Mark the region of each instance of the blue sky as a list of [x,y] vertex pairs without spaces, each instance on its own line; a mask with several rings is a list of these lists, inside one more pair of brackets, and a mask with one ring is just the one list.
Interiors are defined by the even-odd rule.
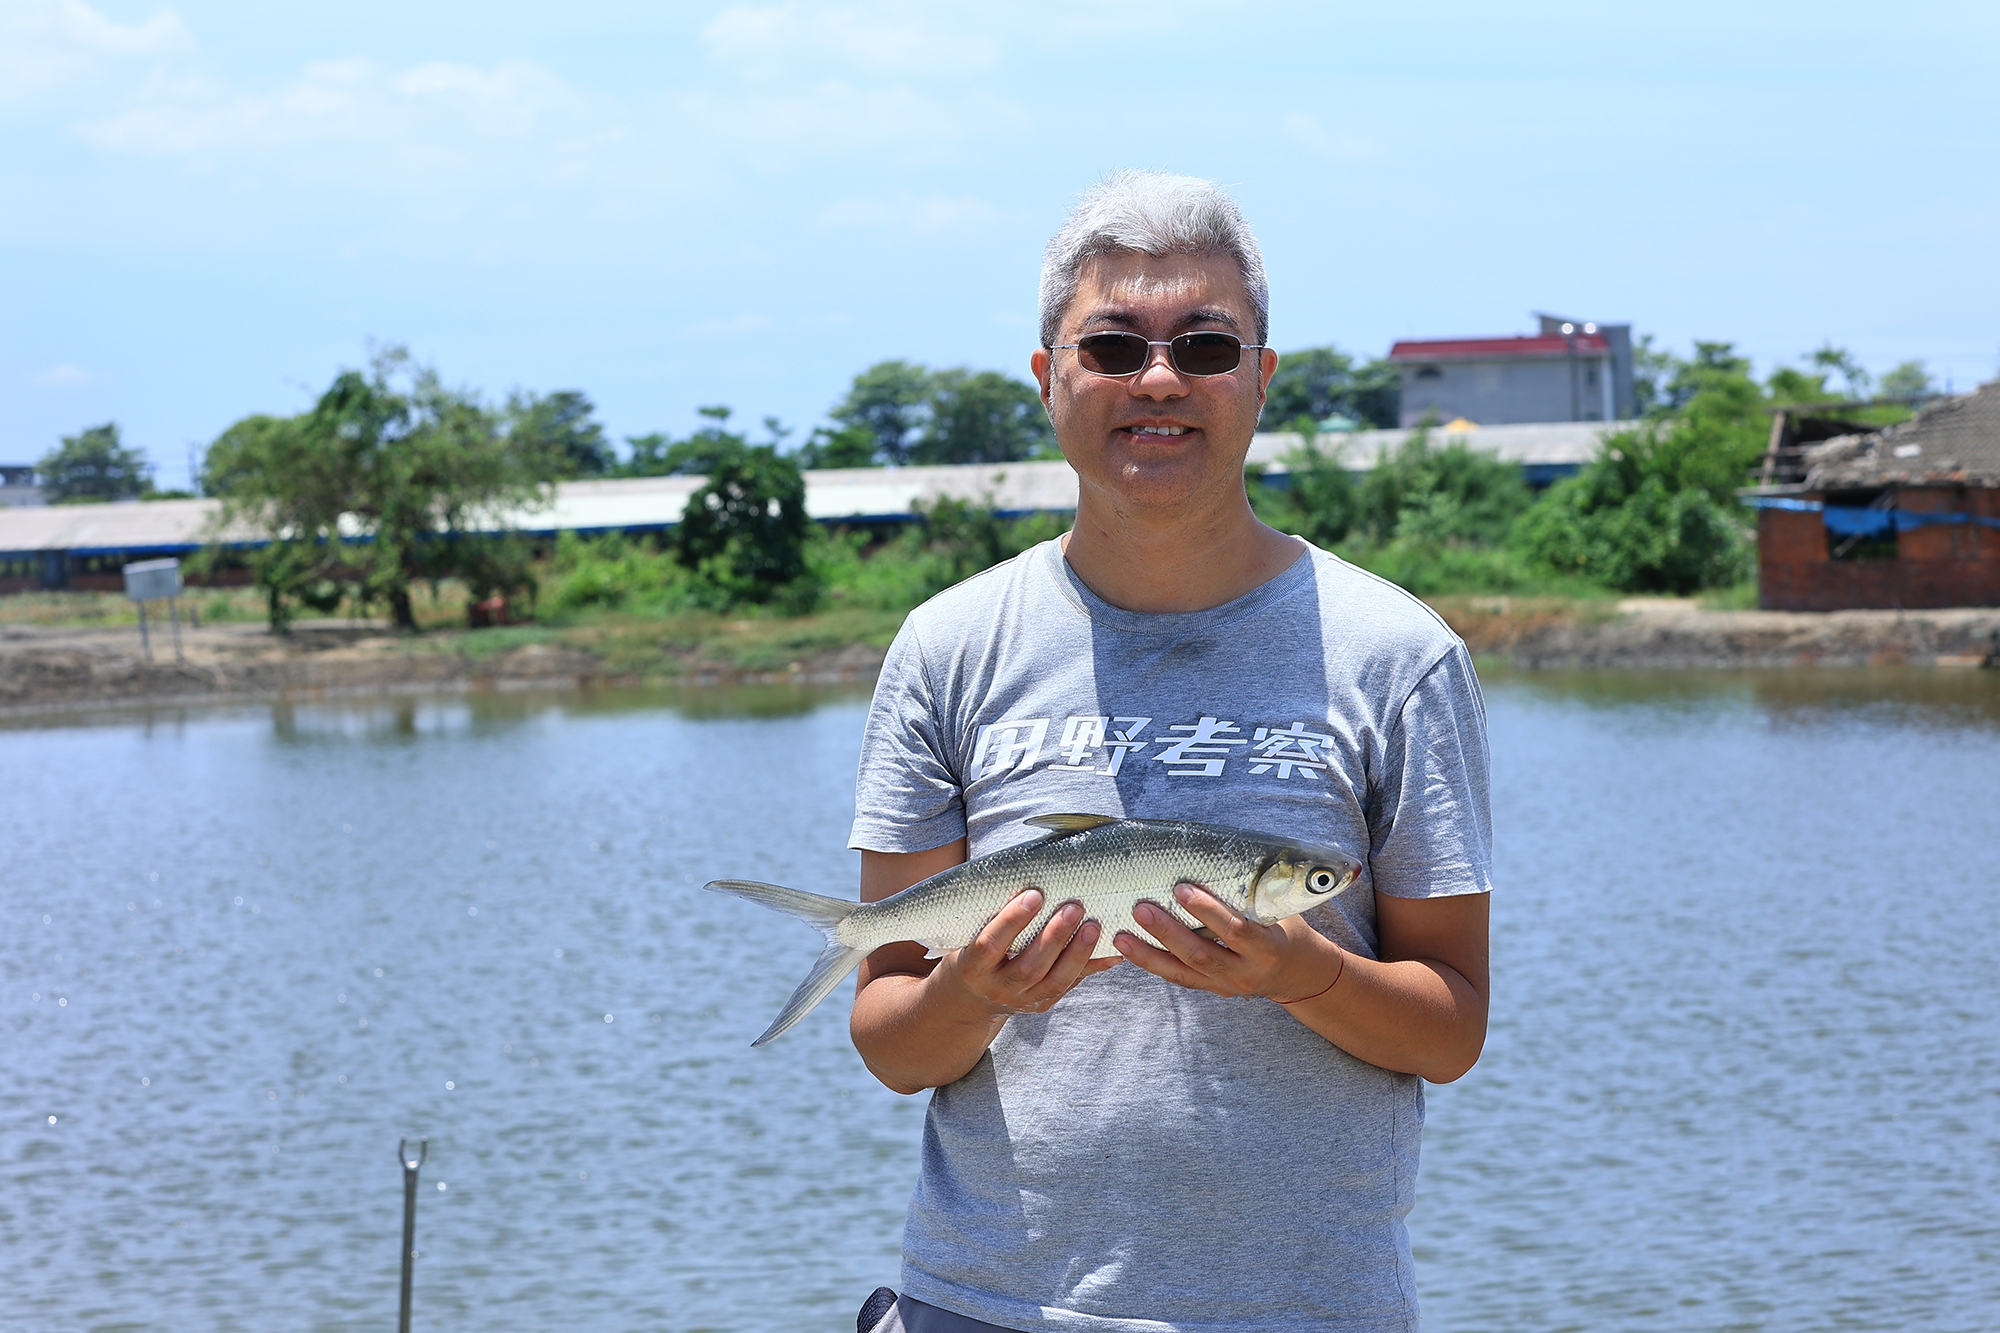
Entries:
[[247,412],[296,410],[375,343],[402,342],[453,381],[485,390],[583,388],[614,435],[688,430],[703,403],[810,427],[862,366],[887,357],[1026,372],[1040,247],[1079,190],[1114,166],[1155,167],[1211,176],[1234,189],[1266,246],[1279,348],[1328,343],[1376,356],[1396,337],[1526,331],[1531,309],[1633,324],[1679,350],[1695,338],[1732,339],[1766,369],[1832,340],[1877,370],[1918,357],[1961,390],[2000,372],[2000,6],[1987,3],[1375,4],[685,4],[235,3],[228,0],[0,0],[0,461],[31,460],[77,429],[112,418],[156,459],[163,485],[185,481],[188,453]]

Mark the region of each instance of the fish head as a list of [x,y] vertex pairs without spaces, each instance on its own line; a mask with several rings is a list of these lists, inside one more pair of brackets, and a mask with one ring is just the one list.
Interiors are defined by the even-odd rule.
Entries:
[[1275,853],[1252,884],[1248,915],[1261,923],[1271,923],[1309,910],[1330,901],[1357,881],[1360,867],[1357,862],[1334,849],[1303,846],[1289,846]]

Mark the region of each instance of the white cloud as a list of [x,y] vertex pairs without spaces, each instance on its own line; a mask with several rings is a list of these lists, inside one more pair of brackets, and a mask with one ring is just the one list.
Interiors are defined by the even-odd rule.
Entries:
[[163,155],[329,143],[394,143],[413,148],[455,138],[515,138],[535,132],[545,118],[562,116],[579,99],[560,79],[525,61],[506,61],[488,70],[436,61],[398,72],[364,58],[312,62],[293,80],[266,92],[238,92],[201,77],[155,79],[127,110],[78,124],[77,131],[85,141],[106,149]]
[[[116,81],[91,91],[89,106],[69,127],[79,141],[106,152],[182,160],[196,170],[248,182],[273,176],[434,199],[452,197],[459,217],[496,193],[554,184],[591,190],[577,201],[608,217],[631,216],[640,199],[669,193],[683,205],[752,173],[811,170],[860,160],[907,170],[1031,140],[1035,118],[1008,85],[986,73],[1003,55],[999,34],[1016,20],[1004,11],[952,20],[900,0],[843,7],[790,4],[723,8],[706,27],[707,72],[651,97],[621,97],[578,89],[541,64],[517,58],[484,65],[442,60],[401,67],[362,56],[316,61],[277,81],[223,77],[204,60],[171,10],[140,25],[113,25],[75,0],[1,0],[45,15],[80,10],[78,49],[124,52]],[[892,203],[903,227],[930,234],[979,219],[977,201],[935,199]]]
[[65,362],[54,366],[37,376],[34,381],[37,386],[48,388],[69,388],[83,386],[89,382],[89,376],[83,368],[72,363]]
[[141,22],[124,24],[108,18],[80,0],[0,0],[0,100],[22,100],[93,77],[111,61],[137,57],[164,58],[192,50],[193,40],[184,22],[170,9]]

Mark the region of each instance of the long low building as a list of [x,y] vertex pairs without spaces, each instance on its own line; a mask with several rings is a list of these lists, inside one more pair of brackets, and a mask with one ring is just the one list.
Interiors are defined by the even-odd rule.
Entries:
[[[259,544],[258,533],[247,530],[217,532],[218,500],[187,499],[143,502],[0,508],[0,593],[37,589],[120,590],[122,565],[133,560],[190,555],[215,539],[241,548]],[[807,512],[817,521],[830,524],[881,524],[909,521],[916,506],[947,497],[989,505],[1004,516],[1075,510],[1078,480],[1068,464],[1060,461],[807,471]],[[688,498],[705,480],[697,475],[561,482],[546,505],[505,516],[504,526],[533,535],[660,532],[678,524]],[[1577,470],[1592,455],[1605,428],[1601,423],[1564,423],[1491,427],[1431,436],[1438,441],[1460,441],[1519,465],[1530,484],[1539,486]],[[1364,471],[1416,433],[1410,430],[1382,430],[1323,436],[1319,445],[1352,471]],[[1297,435],[1264,432],[1254,438],[1247,461],[1278,481],[1286,474],[1286,458],[1303,443]]]

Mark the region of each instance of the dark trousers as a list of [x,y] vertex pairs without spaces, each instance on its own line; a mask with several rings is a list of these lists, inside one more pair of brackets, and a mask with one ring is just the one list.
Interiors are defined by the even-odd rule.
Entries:
[[879,1302],[872,1298],[863,1313],[865,1318],[871,1307],[882,1306],[875,1321],[858,1325],[858,1333],[1015,1333],[1001,1327],[934,1306],[902,1294],[891,1303]]

